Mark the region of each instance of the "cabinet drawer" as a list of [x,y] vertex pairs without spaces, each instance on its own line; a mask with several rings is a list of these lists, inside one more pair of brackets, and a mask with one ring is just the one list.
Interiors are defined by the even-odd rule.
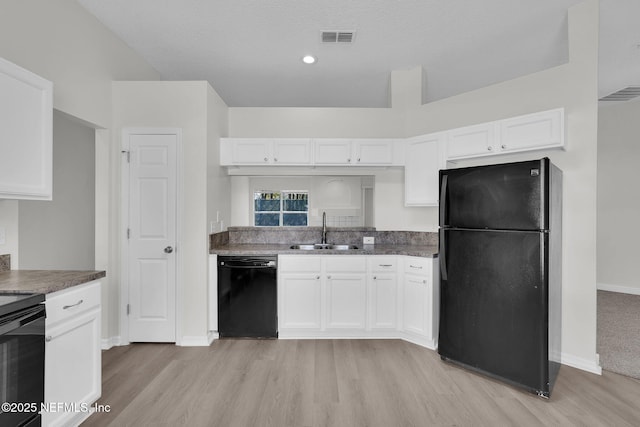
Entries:
[[325,266],[326,268],[326,272],[366,272],[366,259],[364,256],[342,255],[337,255],[333,256],[325,256],[326,262]]
[[406,257],[404,264],[404,271],[405,273],[425,275],[431,274],[431,266],[432,260],[431,258],[413,257]]
[[321,269],[321,257],[314,255],[304,255],[300,256],[292,255],[281,255],[277,258],[279,262],[278,269],[280,273],[293,272],[310,272],[319,273]]
[[377,273],[382,272],[393,272],[397,271],[397,257],[389,256],[369,256],[369,262],[370,270]]
[[48,326],[67,319],[93,308],[100,306],[101,293],[99,280],[91,282],[47,295],[46,300],[46,324]]

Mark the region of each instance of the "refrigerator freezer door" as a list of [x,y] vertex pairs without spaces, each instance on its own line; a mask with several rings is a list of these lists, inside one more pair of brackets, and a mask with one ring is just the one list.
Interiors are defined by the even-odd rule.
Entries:
[[547,276],[544,262],[547,233],[529,232],[441,229],[446,243],[447,280],[441,279],[441,290],[439,352],[441,356],[474,369],[535,391],[549,392],[548,375],[547,299]]
[[440,171],[441,198],[440,227],[518,230],[548,230],[548,205],[545,201],[548,190],[548,176],[549,160],[545,158],[541,160],[446,170]]

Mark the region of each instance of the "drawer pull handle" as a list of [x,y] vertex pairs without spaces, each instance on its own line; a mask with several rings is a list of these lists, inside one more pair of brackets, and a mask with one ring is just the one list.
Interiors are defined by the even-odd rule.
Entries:
[[422,266],[418,266],[410,265],[410,268],[422,269]]
[[392,267],[392,264],[379,264],[379,267]]
[[65,310],[79,305],[83,303],[83,301],[82,299],[77,302],[77,303],[69,305],[67,305],[63,306],[64,311]]

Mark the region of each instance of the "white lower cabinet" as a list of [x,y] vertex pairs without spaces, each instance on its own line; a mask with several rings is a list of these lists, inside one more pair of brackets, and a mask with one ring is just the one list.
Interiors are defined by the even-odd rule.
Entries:
[[398,323],[397,318],[399,313],[398,306],[398,278],[397,261],[398,257],[394,256],[368,256],[369,302],[369,325],[372,330],[396,330]]
[[323,257],[325,282],[326,329],[347,329],[364,330],[366,326],[366,297],[367,293],[366,270],[366,258],[362,256],[348,256],[335,255]]
[[48,410],[42,411],[42,426],[77,426],[91,414],[90,407],[101,395],[101,329],[100,324],[101,300],[100,281],[91,282],[47,295],[45,304],[47,313],[46,324],[45,369],[45,406]]
[[434,266],[434,259],[415,257],[404,257],[403,286],[402,330],[408,340],[432,348],[437,348],[439,305],[439,282],[437,270]]
[[298,256],[294,255],[284,256],[280,255],[278,262],[278,328],[280,337],[288,331],[304,330],[308,332],[321,330],[321,302],[322,298],[321,287],[321,256]]
[[278,316],[279,338],[322,338],[343,337],[366,338],[402,338],[420,345],[435,349],[437,344],[438,288],[437,272],[432,258],[385,255],[280,255],[278,273]]

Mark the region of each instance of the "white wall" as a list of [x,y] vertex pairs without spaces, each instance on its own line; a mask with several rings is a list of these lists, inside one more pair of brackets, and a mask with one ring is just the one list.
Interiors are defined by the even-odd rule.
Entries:
[[207,125],[208,149],[207,175],[208,179],[207,196],[207,222],[209,226],[208,233],[224,231],[231,221],[231,202],[230,198],[231,186],[231,179],[226,172],[226,169],[220,166],[220,138],[227,136],[228,109],[224,102],[211,86],[207,85],[207,115],[208,121]]
[[5,242],[0,245],[0,254],[9,254],[11,257],[11,268],[16,269],[19,264],[19,235],[18,230],[19,226],[18,201],[12,200],[6,200],[0,199],[0,227],[4,229],[5,235]]
[[[208,192],[209,174],[214,175],[218,173],[210,163],[209,149],[218,150],[216,143],[219,139],[217,135],[225,132],[226,107],[209,86],[207,82],[113,82],[114,134],[111,155],[112,162],[110,170],[112,187],[111,238],[115,243],[119,241],[120,220],[120,140],[122,130],[129,127],[139,128],[143,127],[182,128],[184,174],[182,191],[183,207],[183,221],[179,226],[182,238],[176,247],[182,261],[180,268],[181,274],[178,279],[181,284],[182,305],[177,310],[183,315],[178,318],[178,342],[206,340],[207,333],[208,257],[208,233],[209,205],[227,215],[230,209],[230,202],[226,189],[215,187]],[[119,333],[118,311],[119,289],[115,285],[111,290],[111,307],[109,313],[109,337]],[[119,253],[115,253],[112,265],[112,275],[119,277]],[[219,199],[220,205],[213,203]]]
[[[505,162],[548,156],[564,173],[563,274],[563,362],[594,371],[598,370],[596,352],[596,199],[597,173],[597,90],[598,4],[593,0],[570,8],[569,25],[570,63],[558,67],[426,105],[414,111],[415,115],[410,121],[412,133],[428,132],[559,107],[566,107],[567,151],[552,151],[502,157],[494,160]],[[459,166],[488,163],[487,159],[473,162],[460,162]]]
[[49,201],[19,201],[19,249],[20,269],[41,269],[94,270],[95,260],[95,130],[71,119],[68,115],[55,111],[53,117],[53,199]]
[[[564,179],[563,318],[563,363],[599,373],[596,351],[596,237],[597,103],[598,2],[590,0],[569,9],[570,62],[566,64],[506,82],[420,106],[415,106],[418,96],[410,97],[407,88],[421,88],[422,75],[414,69],[395,74],[392,81],[401,92],[396,98],[399,108],[374,110],[253,108],[230,108],[229,136],[242,137],[403,137],[417,135],[559,107],[566,108],[567,150],[507,156],[487,160],[462,162],[466,165],[536,158],[548,155],[564,172]],[[403,175],[401,170],[391,168],[376,175],[375,200],[375,226],[380,229],[436,230],[437,226],[437,210],[433,208],[405,208],[403,204]]]
[[640,99],[622,103],[604,104],[599,108],[598,143],[598,190],[597,209],[598,219],[597,282],[600,289],[636,294],[640,294],[640,276],[638,272],[638,261],[640,257],[640,229],[637,225],[640,214],[640,189],[638,175],[640,156]]
[[[90,126],[105,129],[97,131],[97,159],[101,161],[108,150],[111,139],[110,129],[112,117],[111,86],[112,80],[160,80],[160,75],[127,45],[113,34],[74,0],[2,0],[0,16],[0,56],[52,81],[54,86],[53,104],[56,109],[77,118]],[[96,186],[96,268],[107,270],[107,277],[102,281],[103,302],[108,303],[108,293],[118,282],[111,283],[110,258],[117,249],[117,243],[108,239],[109,229],[108,213],[110,200],[107,195],[110,184],[98,171]],[[0,252],[12,254],[12,268],[19,267],[18,250],[18,201],[0,199],[0,226],[5,226],[7,231],[7,244],[0,246]],[[103,313],[103,332],[107,330],[106,309]],[[97,163],[97,169],[101,171],[105,164]]]
[[257,191],[269,190],[278,191],[286,190],[295,191],[308,191],[309,195],[308,204],[309,213],[308,220],[308,226],[320,226],[322,222],[322,212],[327,211],[327,225],[332,226],[344,217],[353,217],[352,221],[357,222],[358,226],[362,225],[363,208],[362,203],[363,199],[362,178],[358,176],[298,176],[294,177],[270,176],[255,176],[249,177],[235,176],[231,178],[237,188],[233,192],[234,207],[231,226],[254,226],[254,219],[253,194]]
[[75,0],[2,0],[0,19],[0,56],[50,80],[54,83],[54,108],[81,119],[98,127],[108,128],[111,123],[111,80],[160,80],[160,75],[138,55],[105,27],[92,15],[78,5]]

